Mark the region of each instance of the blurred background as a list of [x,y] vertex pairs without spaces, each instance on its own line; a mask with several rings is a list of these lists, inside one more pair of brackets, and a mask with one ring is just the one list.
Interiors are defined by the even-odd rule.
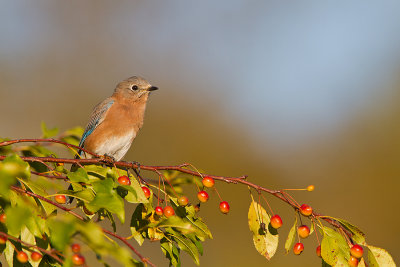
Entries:
[[[40,121],[63,130],[79,125],[85,127],[93,106],[111,94],[117,82],[133,75],[143,76],[160,89],[151,95],[144,126],[125,159],[138,161],[144,164],[177,164],[189,162],[208,173],[230,176],[249,175],[250,181],[272,189],[305,187],[313,183],[317,189],[313,192],[298,191],[292,194],[300,201],[308,203],[321,213],[347,219],[365,231],[368,243],[388,250],[396,262],[400,262],[398,211],[400,178],[400,33],[400,1],[354,1],[341,3],[324,1],[97,1],[36,1],[21,0],[0,2],[0,137],[31,138],[40,137]],[[219,213],[217,196],[202,208],[201,214],[211,229],[215,239],[206,242],[201,266],[319,266],[321,260],[314,255],[317,242],[314,235],[305,240],[305,249],[302,256],[284,255],[284,241],[293,221],[293,210],[267,195],[273,208],[284,220],[278,252],[269,263],[255,251],[247,224],[247,215],[250,199],[246,187],[217,183],[220,194],[231,203],[231,212],[227,217]],[[159,266],[168,265],[157,243],[147,243],[139,250]],[[195,266],[186,254],[183,258],[183,266]]]

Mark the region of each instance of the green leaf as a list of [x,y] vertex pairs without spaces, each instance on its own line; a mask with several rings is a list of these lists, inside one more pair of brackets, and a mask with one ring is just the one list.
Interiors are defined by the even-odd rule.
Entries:
[[150,224],[149,227],[172,227],[177,228],[181,230],[189,230],[193,232],[194,230],[191,223],[187,221],[186,221],[181,218],[177,216],[173,216],[159,222],[159,223],[154,224]]
[[147,229],[146,225],[150,222],[149,221],[143,219],[143,214],[145,211],[144,205],[143,204],[139,204],[136,208],[132,215],[130,225],[131,232],[133,237],[138,243],[140,245],[142,245],[144,241],[143,230]]
[[140,185],[136,179],[134,178],[132,179],[131,180],[131,185],[129,186],[121,186],[124,188],[128,190],[128,194],[125,196],[125,200],[126,200],[131,203],[148,203],[149,201],[145,196],[143,191]]
[[252,202],[249,209],[248,216],[248,221],[250,230],[253,234],[253,241],[256,248],[259,253],[267,259],[270,260],[275,253],[277,249],[278,243],[278,236],[277,232],[271,232],[271,227],[268,228],[268,231],[261,228],[261,223],[264,223],[264,225],[269,225],[270,219],[269,215],[261,205],[254,201],[252,195]]
[[53,218],[48,221],[48,226],[50,230],[50,240],[53,246],[57,249],[61,251],[65,251],[64,250],[69,243],[72,235],[74,234],[76,225],[74,220],[65,217],[63,217],[67,219],[62,220]]
[[125,215],[124,204],[123,199],[119,196],[117,192],[113,187],[114,183],[111,178],[107,178],[107,179],[99,181],[92,183],[94,190],[96,194],[95,198],[91,202],[87,204],[87,208],[92,211],[96,211],[103,208],[113,213],[115,213],[121,222],[124,223],[125,219]]
[[[37,245],[36,244],[35,238],[34,235],[27,229],[29,228],[23,227],[21,233],[21,240],[29,244]],[[33,267],[38,267],[40,262],[41,261],[35,262],[31,260],[30,263]],[[23,248],[23,251],[29,255],[30,253],[31,252]]]
[[57,194],[62,194],[67,196],[76,198],[81,200],[85,202],[90,202],[94,199],[95,195],[94,194],[91,190],[87,189],[81,189],[83,190],[75,191],[69,190],[65,190],[57,192]]
[[360,243],[364,243],[365,241],[365,235],[359,228],[347,221],[342,219],[335,219],[344,227],[353,234],[352,240],[353,239],[355,242]]
[[288,236],[286,240],[285,245],[286,254],[291,250],[295,242],[296,235],[297,221],[297,216],[295,216],[295,220],[293,225],[290,231],[289,232]]
[[6,242],[6,247],[4,251],[5,257],[8,264],[8,266],[13,267],[13,261],[14,257],[13,257],[15,249],[12,243],[10,242]]
[[19,236],[22,226],[24,226],[25,222],[31,215],[31,210],[26,206],[16,206],[12,207],[8,207],[5,211],[7,217],[6,224],[10,234],[14,236]]
[[67,175],[71,182],[83,182],[85,183],[89,181],[89,178],[87,173],[85,169],[81,168],[78,168],[75,172],[71,172]]
[[326,227],[322,228],[324,235],[321,244],[321,255],[325,262],[330,265],[335,266],[337,263],[342,261],[342,257],[347,260],[350,254],[350,249],[346,241],[342,235],[333,229]]
[[368,260],[370,264],[370,266],[375,267],[381,266],[388,267],[395,267],[396,265],[393,259],[389,253],[385,250],[381,248],[372,246],[371,245],[367,245],[368,249]]
[[42,121],[41,124],[42,136],[43,138],[47,138],[52,137],[58,134],[58,128],[56,128],[48,129],[45,123],[45,122]]
[[[34,193],[38,195],[44,196],[48,195],[46,191],[41,186],[37,185],[34,181],[30,180],[21,180],[22,183]],[[38,201],[43,208],[46,213],[46,216],[49,216],[56,208],[55,206],[45,201],[38,199]]]
[[67,143],[74,145],[79,145],[80,139],[84,131],[85,130],[81,127],[76,127],[65,131],[62,135],[62,136],[61,140]]
[[170,260],[170,264],[176,267],[179,266],[180,266],[180,261],[179,252],[177,248],[175,247],[173,243],[169,241],[165,238],[163,238],[160,242],[160,246],[162,251],[166,257]]
[[166,231],[171,234],[170,238],[174,239],[177,243],[179,248],[183,250],[189,254],[197,265],[200,265],[199,256],[197,248],[195,244],[189,239],[188,239],[183,235],[178,232],[174,231],[174,230],[170,228]]
[[0,163],[0,195],[7,197],[9,196],[10,188],[11,185],[16,183],[16,177],[25,179],[30,177],[30,168],[29,164],[25,162],[18,156],[14,154],[7,157]]
[[76,229],[91,243],[91,245],[101,246],[102,245],[104,241],[103,234],[104,234],[100,226],[95,223],[91,221],[87,221],[89,222],[80,222],[76,225]]

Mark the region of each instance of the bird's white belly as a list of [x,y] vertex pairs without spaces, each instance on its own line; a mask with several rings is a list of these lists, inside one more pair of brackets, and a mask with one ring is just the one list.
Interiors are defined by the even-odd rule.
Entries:
[[97,154],[102,155],[108,154],[107,155],[112,157],[117,161],[121,160],[125,155],[129,149],[134,138],[135,138],[136,134],[133,130],[132,132],[124,136],[111,136],[113,137],[107,139],[107,141],[101,144],[97,147],[96,151],[93,151]]

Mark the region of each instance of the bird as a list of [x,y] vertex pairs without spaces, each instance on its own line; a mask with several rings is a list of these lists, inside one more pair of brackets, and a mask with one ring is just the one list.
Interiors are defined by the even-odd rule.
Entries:
[[[141,77],[137,76],[133,76],[118,83],[112,95],[95,106],[92,112],[88,123],[80,140],[79,147],[83,148],[96,154],[102,156],[106,156],[116,161],[120,161],[128,151],[134,139],[143,125],[145,109],[150,93],[158,89],[158,87],[152,86],[148,81]],[[78,150],[79,157],[92,158],[93,156],[81,150]]]

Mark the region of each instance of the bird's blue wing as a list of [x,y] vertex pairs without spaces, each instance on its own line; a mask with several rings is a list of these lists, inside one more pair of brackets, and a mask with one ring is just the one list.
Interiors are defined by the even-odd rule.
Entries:
[[81,140],[79,144],[80,147],[84,147],[84,143],[86,139],[95,129],[95,128],[103,122],[105,115],[105,114],[110,107],[111,107],[114,102],[114,100],[110,98],[108,98],[94,107],[90,120],[83,134]]

